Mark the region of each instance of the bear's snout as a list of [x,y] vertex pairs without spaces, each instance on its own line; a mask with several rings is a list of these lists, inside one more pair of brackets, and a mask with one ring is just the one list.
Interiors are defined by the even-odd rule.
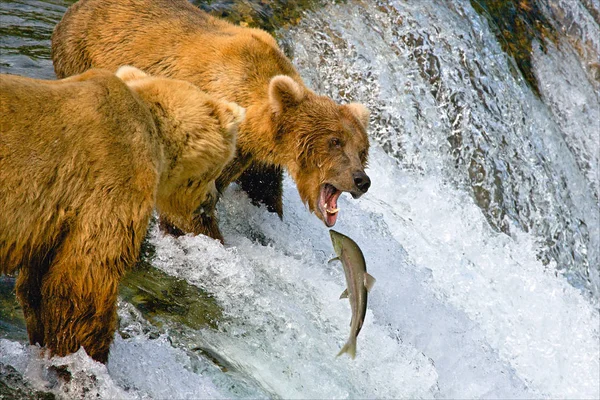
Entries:
[[358,171],[353,174],[353,176],[354,182],[356,186],[360,191],[360,192],[365,193],[367,192],[371,184],[370,178],[362,171]]

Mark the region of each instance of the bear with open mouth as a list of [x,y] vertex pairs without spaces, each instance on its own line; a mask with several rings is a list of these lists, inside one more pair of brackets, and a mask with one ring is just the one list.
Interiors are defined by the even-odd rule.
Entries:
[[[335,225],[338,214],[338,199],[341,193],[348,192],[356,199],[367,191],[371,183],[365,172],[369,146],[367,133],[369,110],[359,103],[341,105],[308,89],[290,61],[283,53],[272,36],[261,29],[241,27],[213,17],[184,0],[81,0],[70,7],[52,34],[52,57],[56,74],[60,78],[79,73],[92,66],[113,70],[124,64],[132,65],[149,73],[189,81],[208,93],[246,108],[246,118],[239,128],[236,156],[225,168],[217,180],[217,188],[221,192],[232,182],[237,181],[255,203],[263,203],[270,210],[282,215],[282,171],[286,169],[296,183],[302,201],[329,227]],[[195,226],[202,226],[202,233],[222,241],[214,210],[204,210],[196,216]],[[161,227],[172,233],[178,233],[167,221],[161,221]]]

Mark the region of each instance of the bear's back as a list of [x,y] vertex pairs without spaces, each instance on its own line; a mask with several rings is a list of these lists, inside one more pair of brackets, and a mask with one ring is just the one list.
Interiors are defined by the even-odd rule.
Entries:
[[84,74],[59,81],[47,81],[3,74],[0,79],[0,105],[4,121],[0,128],[3,135],[3,146],[10,146],[15,157],[16,152],[27,152],[35,148],[36,157],[42,162],[55,163],[71,158],[90,164],[100,163],[109,168],[116,163],[128,162],[124,154],[143,152],[147,151],[150,144],[156,141],[156,126],[148,108],[125,83],[107,71],[91,70]]
[[[0,243],[8,243],[8,238],[39,238],[28,242],[31,246],[48,241],[46,235],[56,231],[57,227],[84,211],[90,204],[105,205],[97,210],[98,214],[110,215],[118,209],[148,201],[142,193],[155,193],[162,153],[156,142],[156,129],[153,118],[145,104],[119,79],[112,74],[102,71],[90,71],[79,76],[60,81],[46,81],[10,75],[0,75],[0,113],[2,117],[0,130]],[[4,259],[9,254],[0,254],[0,263],[5,262],[4,268],[10,268],[15,261]]]
[[219,97],[246,107],[265,98],[269,81],[274,75],[287,75],[300,83],[302,80],[290,61],[283,53],[272,36],[261,29],[241,27],[211,16],[185,0],[80,0],[70,8],[55,29],[52,38],[52,59],[57,76],[62,77],[80,73],[92,66],[114,70],[125,64],[133,65],[152,75],[159,75],[189,81],[206,91]]

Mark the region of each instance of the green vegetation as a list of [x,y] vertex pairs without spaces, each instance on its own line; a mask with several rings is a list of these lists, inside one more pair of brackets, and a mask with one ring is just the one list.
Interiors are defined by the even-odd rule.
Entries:
[[537,39],[544,51],[545,39],[556,41],[556,33],[551,24],[534,0],[470,0],[474,9],[488,19],[504,51],[514,58],[519,69],[534,92],[539,96],[538,84],[532,70],[532,42]]
[[0,339],[17,340],[23,342],[28,341],[24,318],[22,309],[16,298],[14,287],[16,279],[10,276],[0,276]]

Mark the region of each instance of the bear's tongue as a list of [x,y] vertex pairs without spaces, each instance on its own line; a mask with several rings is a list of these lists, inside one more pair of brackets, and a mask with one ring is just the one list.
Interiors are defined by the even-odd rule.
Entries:
[[322,214],[328,227],[332,227],[336,222],[339,209],[337,207],[337,200],[341,194],[341,191],[339,191],[333,186],[328,184],[324,184],[321,189],[319,201],[319,207]]

